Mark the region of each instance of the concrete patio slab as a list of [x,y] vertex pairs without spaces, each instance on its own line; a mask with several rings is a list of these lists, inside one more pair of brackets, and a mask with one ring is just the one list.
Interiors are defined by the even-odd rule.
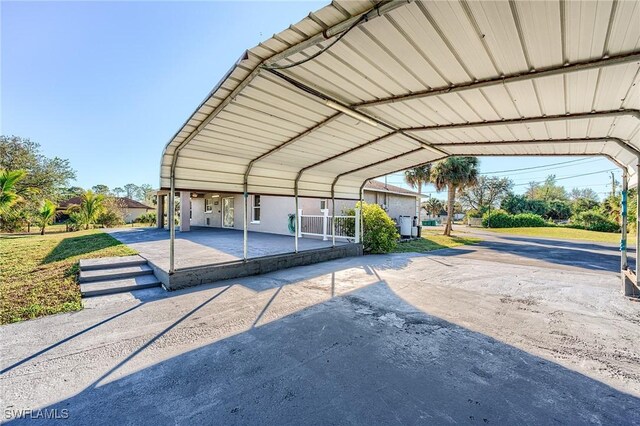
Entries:
[[174,290],[228,279],[260,274],[297,266],[301,266],[344,257],[362,255],[362,245],[340,241],[333,247],[332,242],[311,238],[299,238],[299,253],[294,253],[294,240],[293,236],[254,232],[248,232],[248,260],[243,261],[243,232],[237,230],[217,228],[193,227],[191,231],[177,234],[175,245],[175,271],[170,274],[169,247],[169,232],[162,229],[144,228],[121,229],[108,231],[112,236],[136,250],[146,259],[165,289]]
[[[243,259],[243,232],[238,230],[217,228],[192,227],[189,232],[176,232],[175,251],[175,263],[176,269],[187,268],[235,261]],[[169,231],[164,229],[148,228],[133,228],[127,229],[106,230],[110,235],[137,251],[156,266],[168,272],[169,266]],[[254,232],[248,232],[248,258],[254,258],[294,252],[294,236]],[[299,251],[305,251],[331,247],[333,242],[309,238],[299,238]],[[345,242],[336,241],[336,245],[341,245]]]

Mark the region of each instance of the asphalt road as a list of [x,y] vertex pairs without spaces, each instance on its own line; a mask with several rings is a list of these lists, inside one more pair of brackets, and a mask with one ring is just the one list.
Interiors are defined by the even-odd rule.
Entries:
[[1,327],[2,353],[0,382],[4,415],[25,416],[25,409],[45,409],[29,414],[66,416],[65,424],[367,424],[463,423],[468,424],[640,424],[640,305],[621,297],[615,249],[608,245],[558,241],[533,241],[511,236],[487,236],[482,244],[435,252],[427,255],[404,254],[350,258],[170,293],[157,289],[87,300],[85,310]]

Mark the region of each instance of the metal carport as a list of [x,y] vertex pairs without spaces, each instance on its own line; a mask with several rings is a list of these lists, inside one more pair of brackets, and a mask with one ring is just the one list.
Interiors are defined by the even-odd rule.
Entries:
[[[175,191],[215,190],[245,194],[245,221],[247,193],[312,197],[360,199],[362,186],[368,179],[455,155],[604,155],[623,170],[623,187],[636,184],[640,149],[640,3],[636,1],[604,1],[584,2],[518,0],[514,1],[405,1],[373,2],[335,1],[243,54],[163,150],[160,189]],[[626,240],[622,240],[622,269],[626,270]],[[171,256],[173,260],[174,222],[171,216]]]

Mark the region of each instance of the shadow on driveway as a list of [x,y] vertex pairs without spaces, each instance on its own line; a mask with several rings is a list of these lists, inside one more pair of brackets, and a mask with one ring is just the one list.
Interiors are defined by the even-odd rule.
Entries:
[[79,393],[47,408],[68,410],[70,423],[101,424],[129,423],[296,424],[307,422],[321,424],[454,423],[507,424],[534,423],[540,424],[567,423],[633,424],[640,422],[640,400],[588,377],[489,337],[420,311],[400,299],[383,280],[370,286],[241,333],[176,356],[124,377],[108,382],[110,375],[200,308],[193,309]]

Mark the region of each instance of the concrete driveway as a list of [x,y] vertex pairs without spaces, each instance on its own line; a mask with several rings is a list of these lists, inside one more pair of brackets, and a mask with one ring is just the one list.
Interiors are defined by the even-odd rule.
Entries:
[[640,424],[640,304],[622,298],[614,252],[610,246],[548,240],[540,242],[520,241],[510,236],[489,236],[484,243],[422,255],[402,254],[344,259],[172,293],[153,290],[86,300],[85,310],[2,327],[2,400],[5,416],[26,414],[19,410],[47,408],[30,414],[54,414],[73,424],[163,423],[248,424],[343,424],[400,423],[539,424],[562,423]]

